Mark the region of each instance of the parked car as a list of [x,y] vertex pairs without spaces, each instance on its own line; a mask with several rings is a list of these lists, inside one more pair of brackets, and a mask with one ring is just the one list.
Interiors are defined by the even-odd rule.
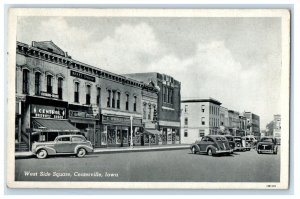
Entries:
[[242,137],[240,136],[233,136],[235,143],[235,151],[242,151],[246,150],[244,146]]
[[46,142],[34,142],[32,146],[32,152],[37,158],[41,159],[45,158],[49,155],[70,154],[76,154],[78,158],[79,157],[83,157],[89,152],[93,152],[93,147],[90,141],[87,141],[85,137],[81,135],[60,135],[62,136],[57,136],[54,141]]
[[249,151],[250,151],[253,146],[253,140],[252,142],[251,138],[247,137],[242,137],[243,141],[244,150]]
[[234,137],[230,135],[225,135],[225,136],[229,143],[229,145],[231,148],[231,149],[235,150],[236,145],[235,142]]
[[278,150],[278,147],[276,143],[276,139],[272,137],[263,137],[257,144],[257,152],[258,154],[265,153],[270,153],[277,154]]
[[190,147],[191,150],[193,154],[199,153],[205,153],[210,156],[216,155],[219,154],[229,154],[233,152],[233,150],[229,145],[229,143],[225,136],[217,135],[207,135],[209,136],[205,136],[200,140],[202,141],[197,141],[193,144]]

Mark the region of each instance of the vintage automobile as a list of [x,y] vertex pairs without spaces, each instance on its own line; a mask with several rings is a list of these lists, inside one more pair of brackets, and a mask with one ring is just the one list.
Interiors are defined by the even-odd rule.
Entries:
[[242,137],[243,142],[244,150],[249,151],[251,150],[253,146],[253,142],[252,139],[251,139],[248,137]]
[[242,137],[240,136],[233,136],[235,143],[235,151],[245,151],[246,150],[244,146]]
[[225,136],[229,143],[229,145],[231,148],[231,149],[235,150],[236,145],[235,142],[234,137],[230,135],[225,135]]
[[219,135],[207,135],[209,136],[204,136],[200,141],[196,141],[195,143],[190,146],[190,150],[191,150],[193,154],[199,153],[204,153],[210,156],[216,155],[219,154],[228,154],[228,155],[233,152],[233,150],[229,145],[229,143],[225,136]]
[[79,157],[83,157],[89,152],[93,152],[93,147],[90,141],[87,141],[85,137],[81,135],[60,135],[62,136],[57,136],[54,141],[46,142],[34,142],[32,146],[32,152],[37,158],[42,159],[46,158],[49,155],[73,154],[76,154],[78,158]]
[[276,143],[276,139],[272,137],[263,137],[257,144],[257,145],[256,149],[258,154],[265,153],[270,153],[277,154],[278,150],[278,147]]

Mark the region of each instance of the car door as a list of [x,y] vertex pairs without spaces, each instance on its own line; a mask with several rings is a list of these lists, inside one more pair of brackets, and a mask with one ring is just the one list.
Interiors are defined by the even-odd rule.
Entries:
[[55,149],[57,153],[73,153],[71,139],[70,141],[70,137],[62,137],[58,139],[55,144]]
[[201,152],[205,152],[206,150],[207,145],[208,147],[208,137],[203,137],[203,139],[199,142],[198,146],[199,146]]

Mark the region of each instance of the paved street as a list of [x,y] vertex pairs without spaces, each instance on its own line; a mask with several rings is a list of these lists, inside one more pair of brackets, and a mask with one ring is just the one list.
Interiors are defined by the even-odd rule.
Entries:
[[194,155],[187,149],[179,150],[138,152],[124,153],[98,154],[91,154],[82,159],[71,156],[50,157],[46,159],[37,159],[33,158],[21,159],[16,159],[16,180],[25,181],[85,181],[133,181],[141,182],[146,181],[155,182],[278,182],[280,179],[280,151],[277,155],[269,154],[259,154],[254,150],[247,152],[236,152],[230,156],[211,157],[206,155]]

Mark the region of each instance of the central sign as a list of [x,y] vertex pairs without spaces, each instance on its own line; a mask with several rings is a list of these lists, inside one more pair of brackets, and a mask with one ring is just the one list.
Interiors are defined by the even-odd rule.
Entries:
[[31,113],[32,117],[49,118],[61,119],[65,119],[66,117],[66,109],[64,108],[48,106],[38,105],[31,105]]
[[81,73],[71,70],[70,73],[71,76],[86,80],[90,81],[95,82],[95,77],[92,77],[92,76]]

